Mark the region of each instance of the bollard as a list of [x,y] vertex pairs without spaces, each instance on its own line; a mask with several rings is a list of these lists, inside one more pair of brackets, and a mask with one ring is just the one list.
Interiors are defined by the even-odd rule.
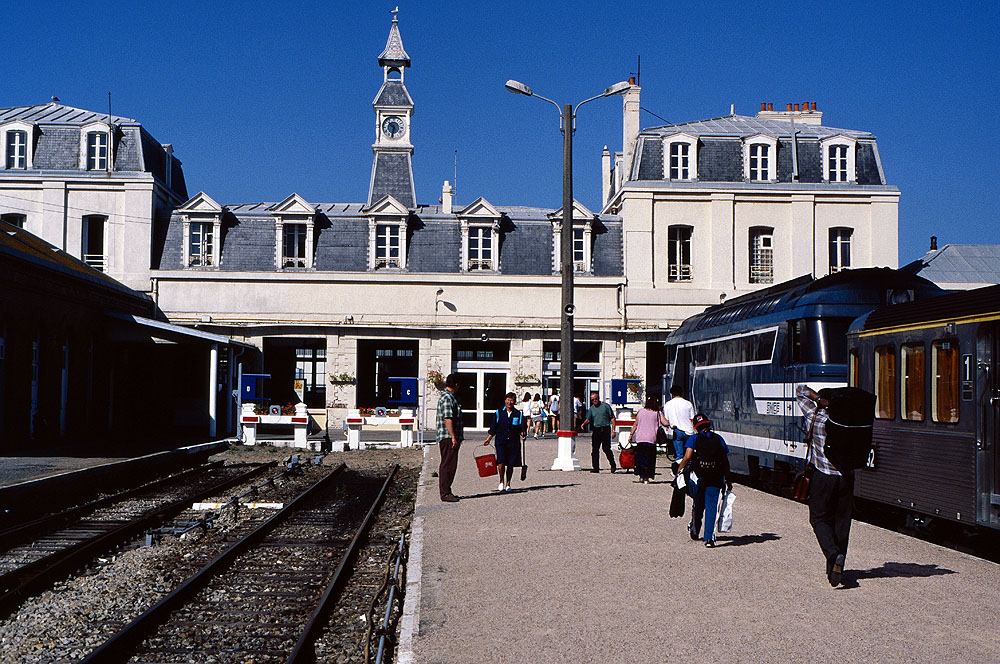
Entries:
[[362,417],[348,417],[346,421],[347,425],[347,449],[361,449],[360,436],[362,427],[364,420]]
[[400,429],[400,447],[413,447],[413,442],[414,428],[416,420],[415,418],[408,418],[402,417],[399,419]]
[[309,419],[306,405],[300,401],[295,407],[295,414],[291,419],[294,430],[294,446],[298,448],[307,448],[308,423]]
[[254,403],[242,403],[240,422],[242,429],[243,444],[252,446],[256,444],[256,440],[257,426],[261,418],[254,413]]

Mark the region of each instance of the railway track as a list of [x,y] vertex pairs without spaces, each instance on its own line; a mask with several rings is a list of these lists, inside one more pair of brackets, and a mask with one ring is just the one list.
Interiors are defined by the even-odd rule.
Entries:
[[384,479],[347,470],[342,464],[221,554],[87,656],[83,662],[249,662],[314,662],[313,646],[349,578],[356,554],[384,499],[399,467],[395,466]]
[[23,600],[104,554],[177,516],[194,502],[209,496],[219,495],[235,486],[247,483],[276,464],[254,464],[249,470],[244,467],[209,464],[116,495],[110,496],[11,528],[0,533],[0,618],[9,615]]

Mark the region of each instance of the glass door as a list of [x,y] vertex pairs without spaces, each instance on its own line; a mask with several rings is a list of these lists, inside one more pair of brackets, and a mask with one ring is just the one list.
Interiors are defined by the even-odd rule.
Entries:
[[459,402],[463,411],[463,424],[466,429],[488,429],[492,422],[492,418],[496,410],[504,406],[504,398],[507,391],[508,371],[475,370],[457,371],[460,381],[460,387],[457,394]]

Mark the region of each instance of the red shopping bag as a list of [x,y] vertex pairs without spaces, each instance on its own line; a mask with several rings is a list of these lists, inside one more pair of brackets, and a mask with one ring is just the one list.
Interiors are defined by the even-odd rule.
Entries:
[[477,446],[474,452],[474,456],[477,464],[480,477],[490,477],[495,476],[497,472],[496,465],[496,455],[492,451],[485,454],[479,454],[478,450],[486,446]]

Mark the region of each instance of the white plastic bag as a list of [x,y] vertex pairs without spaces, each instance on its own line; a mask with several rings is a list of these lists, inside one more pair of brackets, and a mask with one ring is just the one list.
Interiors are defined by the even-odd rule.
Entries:
[[732,528],[733,512],[733,505],[735,501],[735,496],[731,490],[724,494],[720,510],[717,525],[718,532],[731,532]]

